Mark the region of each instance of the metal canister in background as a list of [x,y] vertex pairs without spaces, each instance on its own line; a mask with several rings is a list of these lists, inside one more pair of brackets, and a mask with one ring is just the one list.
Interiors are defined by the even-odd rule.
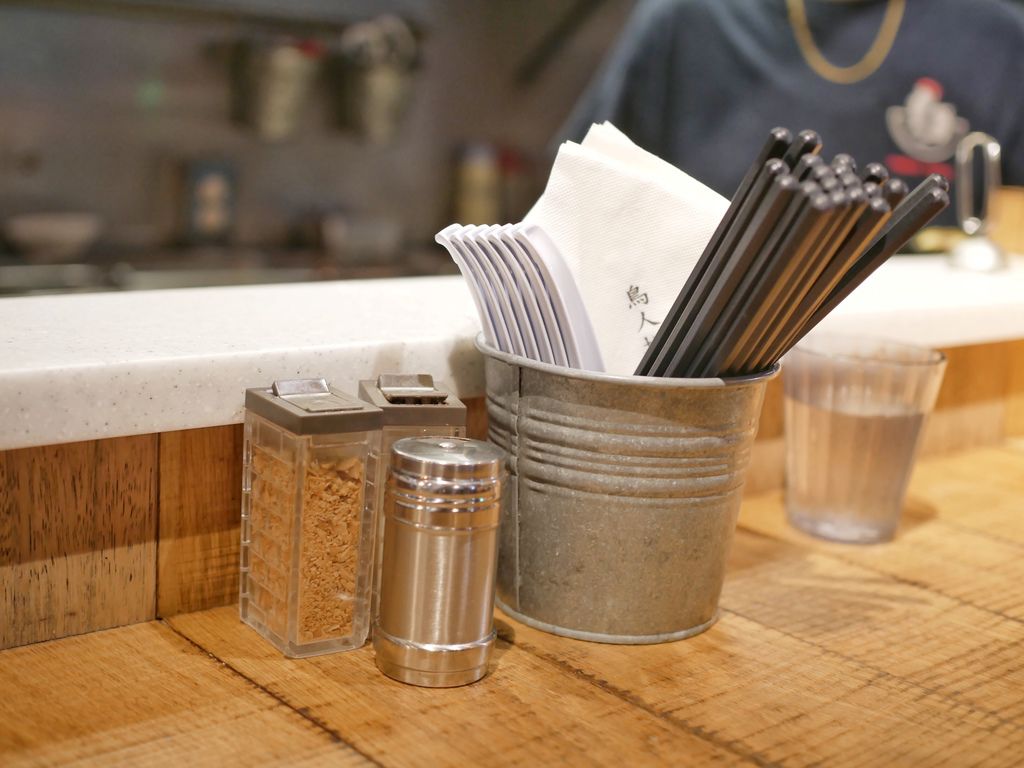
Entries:
[[232,94],[231,112],[233,120],[252,128],[260,138],[269,141],[281,141],[291,138],[295,133],[318,72],[324,49],[320,42],[314,39],[276,38],[240,41],[233,46],[231,62]]
[[405,683],[431,687],[450,687],[475,682],[485,675],[494,641],[493,612],[498,530],[504,474],[505,452],[488,443],[461,438],[426,437],[401,439],[392,448],[386,491],[384,549],[379,615],[373,631],[377,666],[388,676]]
[[336,120],[339,126],[375,144],[385,144],[394,141],[409,109],[413,92],[414,74],[419,64],[419,41],[411,24],[398,16],[387,14],[346,27],[328,60],[329,83],[332,89]]

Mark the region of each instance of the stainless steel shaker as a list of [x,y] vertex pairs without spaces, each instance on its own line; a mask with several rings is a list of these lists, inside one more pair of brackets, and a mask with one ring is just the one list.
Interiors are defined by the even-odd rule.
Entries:
[[379,613],[374,629],[375,662],[385,675],[406,683],[431,687],[449,687],[475,682],[485,675],[494,640],[493,612],[498,530],[504,474],[505,453],[489,443],[453,437],[418,437],[399,440],[392,447],[384,505],[384,541]]

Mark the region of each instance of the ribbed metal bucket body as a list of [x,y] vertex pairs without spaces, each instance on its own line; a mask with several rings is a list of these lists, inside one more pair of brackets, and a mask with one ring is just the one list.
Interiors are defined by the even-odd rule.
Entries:
[[535,627],[571,637],[614,643],[648,643],[679,639],[705,630],[715,619],[746,470],[767,382],[779,368],[755,376],[732,379],[669,379],[612,376],[556,367],[501,353],[477,342],[485,357],[490,440],[508,451],[510,472],[499,538],[497,602],[509,614]]

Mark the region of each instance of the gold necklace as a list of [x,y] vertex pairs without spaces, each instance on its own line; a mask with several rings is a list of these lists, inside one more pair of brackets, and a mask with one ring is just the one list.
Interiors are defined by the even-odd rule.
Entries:
[[814,40],[807,18],[804,0],[786,0],[790,24],[795,35],[798,46],[805,61],[814,72],[825,79],[838,84],[850,84],[859,82],[875,72],[881,65],[893,46],[905,8],[905,0],[889,0],[878,34],[861,60],[850,66],[840,67],[831,63],[818,48]]

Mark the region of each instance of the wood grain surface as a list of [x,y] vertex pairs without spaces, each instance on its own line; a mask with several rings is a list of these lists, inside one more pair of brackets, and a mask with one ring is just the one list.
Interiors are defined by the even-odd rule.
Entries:
[[339,736],[238,675],[164,625],[155,622],[6,651],[0,657],[0,761],[7,768],[36,765],[209,766],[240,765],[318,765],[357,766],[371,764]]
[[157,509],[156,492],[157,436],[147,435],[0,452],[0,649],[151,619],[155,616]]
[[707,765],[731,761],[730,749],[680,728],[551,659],[545,659],[518,646],[513,638],[520,626],[504,618],[498,624],[503,637],[497,644],[492,672],[480,683],[455,689],[429,690],[397,683],[381,675],[374,665],[372,648],[298,661],[286,660],[252,630],[238,622],[235,610],[225,608],[171,618],[170,625],[245,677],[270,690],[294,708],[302,708],[372,758],[385,765],[461,766],[489,764],[516,765],[554,765],[586,759],[592,763],[612,765],[626,755],[637,764],[670,764],[685,753],[689,765]]
[[162,616],[227,604],[237,600],[239,579],[240,520],[243,425],[218,427],[162,433],[160,437],[160,460],[158,582],[157,613]]
[[403,766],[509,765],[994,766],[1019,766],[1024,748],[1024,440],[921,462],[911,485],[906,517],[894,542],[872,546],[846,546],[819,541],[788,529],[778,492],[745,500],[730,562],[719,622],[702,635],[675,643],[645,646],[601,645],[552,636],[498,615],[499,640],[489,675],[478,684],[450,690],[421,689],[389,681],[375,669],[372,649],[290,661],[239,621],[234,607],[211,609],[137,626],[0,653],[0,765],[58,762],[155,764],[354,763],[364,757],[375,764]]
[[923,460],[918,464],[905,503],[901,528],[894,542],[869,546],[854,546],[818,541],[790,527],[781,513],[782,494],[767,494],[748,500],[741,512],[740,527],[783,541],[815,547],[837,559],[909,581],[950,598],[1024,624],[1024,586],[1024,547],[1024,451],[1011,445],[974,450],[967,453]]

